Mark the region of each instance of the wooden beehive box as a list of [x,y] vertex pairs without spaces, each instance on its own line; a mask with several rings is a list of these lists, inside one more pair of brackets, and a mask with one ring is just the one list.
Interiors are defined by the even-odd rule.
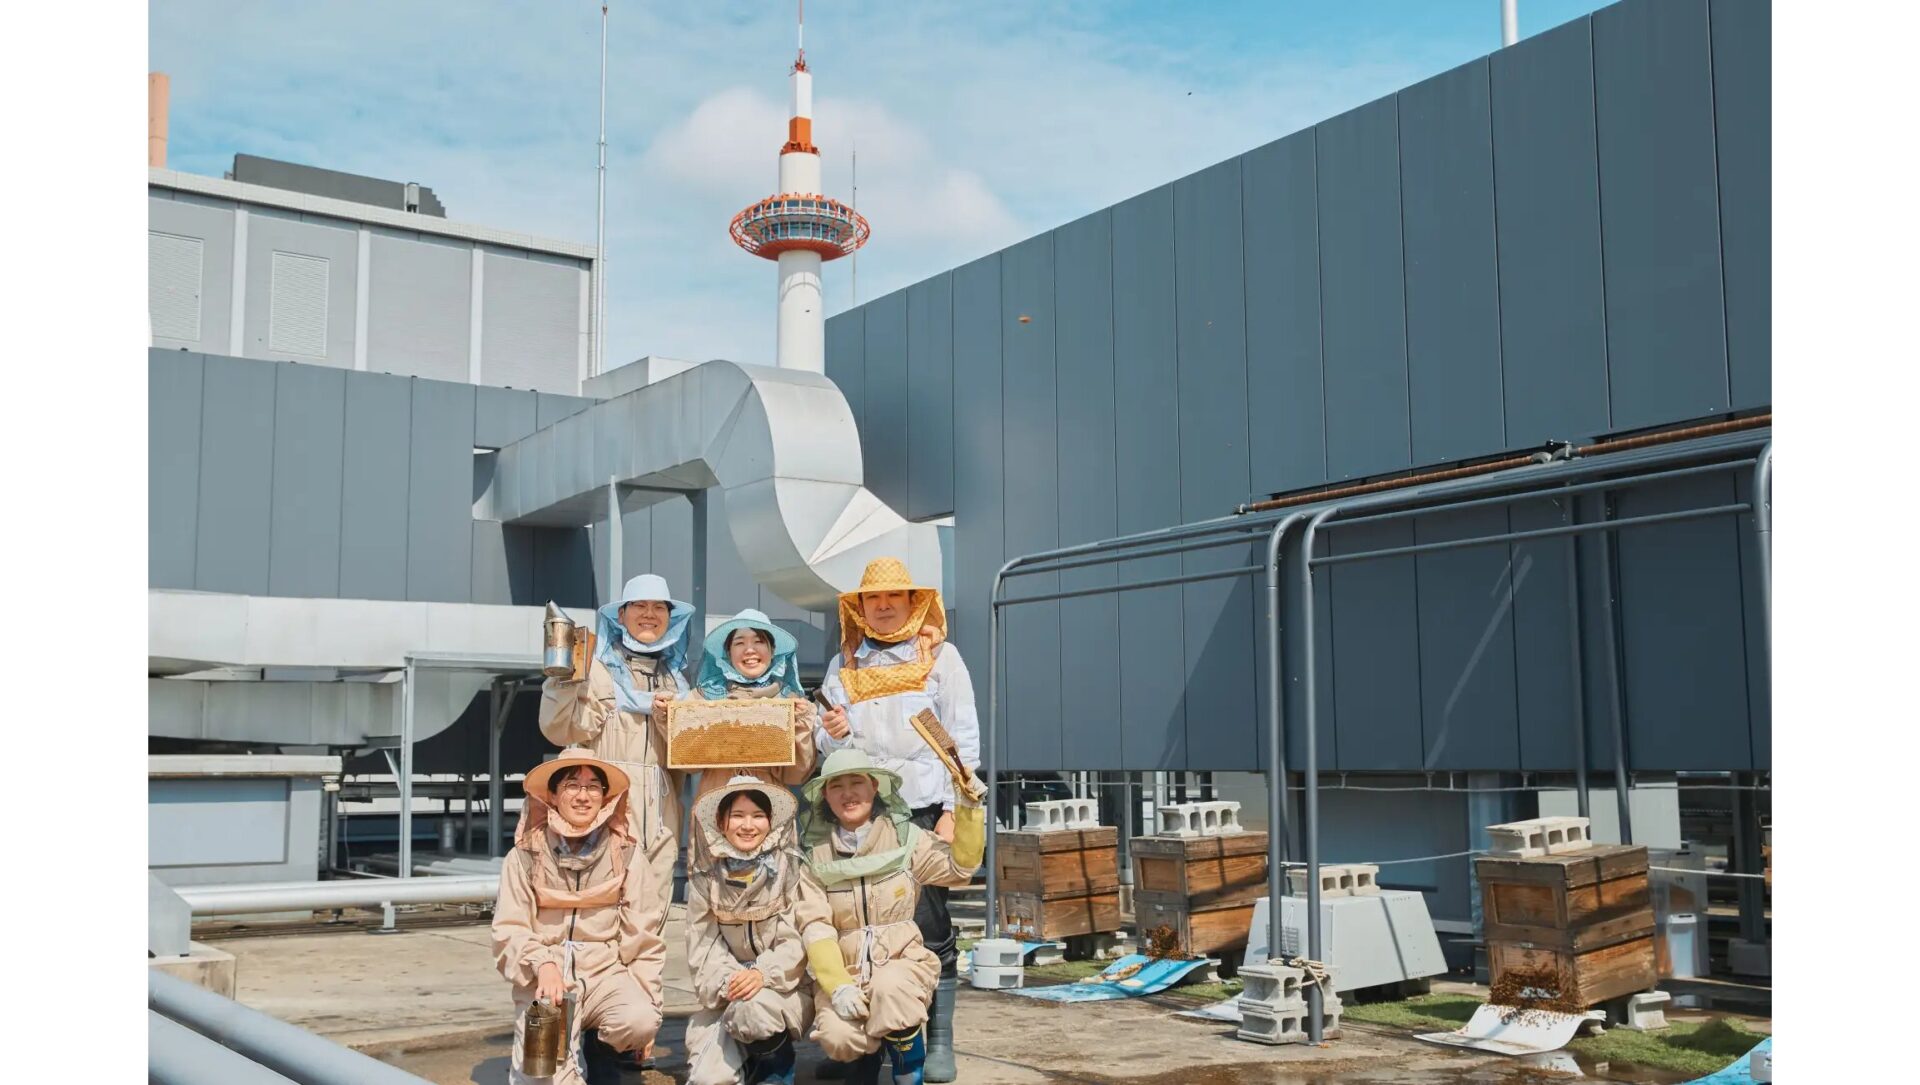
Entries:
[[1130,852],[1134,873],[1135,926],[1143,939],[1160,925],[1172,928],[1182,951],[1212,955],[1245,948],[1255,900],[1267,893],[1267,833],[1247,832],[1222,836],[1192,837],[1153,836],[1134,839]]
[[1117,828],[1106,827],[1082,830],[1005,832],[997,835],[996,854],[1000,914],[1011,935],[1036,940],[1050,940],[1119,930],[1121,925],[1118,889]]
[[1528,987],[1556,987],[1559,999],[1584,1007],[1652,988],[1658,979],[1655,945],[1655,920],[1649,888],[1647,848],[1612,844],[1564,854],[1522,858],[1484,858],[1474,861],[1481,888],[1485,939],[1496,988],[1506,973],[1526,974]]
[[794,723],[801,701],[788,698],[683,701],[672,702],[666,710],[667,768],[689,770],[788,766],[793,763]]

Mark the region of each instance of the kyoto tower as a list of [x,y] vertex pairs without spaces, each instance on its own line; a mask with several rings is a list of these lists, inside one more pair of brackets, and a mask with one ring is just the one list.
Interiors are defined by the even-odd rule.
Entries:
[[778,311],[776,365],[824,373],[824,302],[821,279],[822,264],[853,252],[866,243],[871,231],[865,219],[843,203],[821,194],[821,162],[818,149],[812,142],[811,76],[804,58],[804,4],[801,0],[798,55],[791,69],[792,109],[786,141],[779,152],[779,192],[752,204],[734,217],[729,228],[733,241],[749,253],[778,262]]

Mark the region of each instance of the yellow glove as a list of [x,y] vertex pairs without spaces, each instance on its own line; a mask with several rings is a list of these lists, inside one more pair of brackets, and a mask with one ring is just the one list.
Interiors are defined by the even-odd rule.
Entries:
[[983,860],[985,843],[985,812],[982,806],[961,804],[953,811],[954,821],[954,839],[952,845],[953,862],[959,867],[977,868]]
[[822,939],[806,945],[806,954],[816,981],[830,996],[835,991],[853,981],[845,966],[837,941],[830,939]]

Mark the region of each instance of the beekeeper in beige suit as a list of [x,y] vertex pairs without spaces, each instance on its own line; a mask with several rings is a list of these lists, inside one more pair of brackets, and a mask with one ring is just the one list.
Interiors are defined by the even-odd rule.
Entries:
[[512,850],[503,862],[491,929],[493,954],[499,971],[511,984],[516,1011],[512,1082],[536,1081],[521,1072],[527,1011],[538,1000],[561,1006],[570,992],[575,1000],[567,1053],[552,1080],[559,1085],[620,1080],[616,1051],[640,1051],[651,1044],[660,1026],[665,947],[657,932],[663,922],[647,865],[635,861],[639,853],[627,815],[631,781],[619,767],[574,747],[526,774],[524,803]]
[[682,815],[681,786],[684,775],[666,769],[665,705],[690,689],[683,674],[693,605],[673,599],[665,579],[648,573],[628,580],[619,599],[598,609],[596,650],[585,679],[547,678],[544,684],[538,723],[544,735],[559,746],[583,746],[623,770],[634,781],[629,803],[633,835],[646,857],[649,890],[655,894],[656,935],[664,925],[673,889],[673,870]]

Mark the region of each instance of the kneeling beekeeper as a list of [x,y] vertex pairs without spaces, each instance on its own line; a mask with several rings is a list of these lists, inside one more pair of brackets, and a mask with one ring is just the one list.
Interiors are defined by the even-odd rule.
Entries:
[[[512,1082],[551,1080],[559,1085],[600,1085],[621,1079],[616,1052],[637,1051],[652,1043],[661,1021],[661,976],[666,956],[649,867],[635,840],[627,810],[631,783],[625,771],[581,748],[569,748],[525,774],[525,798],[511,853],[503,860],[491,938],[497,967],[512,985],[516,1012]],[[561,1008],[567,1016],[565,1050],[549,1077],[530,1077],[524,1064],[529,1015],[538,1003],[542,1018]]]
[[793,846],[790,828],[797,810],[790,791],[744,773],[704,793],[694,804],[693,817],[713,860],[710,865],[687,882],[687,960],[699,1006],[688,1023],[689,1085],[793,1085],[795,1068],[795,1039],[803,1034],[811,1015],[805,951],[793,910],[803,863]]
[[827,757],[820,777],[806,784],[802,834],[807,860],[796,911],[815,985],[813,1038],[831,1060],[853,1063],[848,1080],[872,1085],[878,1081],[883,1047],[896,1085],[921,1085],[926,1054],[925,1031],[929,1001],[940,976],[940,959],[925,946],[914,912],[923,887],[966,885],[982,860],[985,836],[984,812],[971,791],[959,793],[951,846],[913,823],[895,772],[874,767],[863,751],[842,748]]

